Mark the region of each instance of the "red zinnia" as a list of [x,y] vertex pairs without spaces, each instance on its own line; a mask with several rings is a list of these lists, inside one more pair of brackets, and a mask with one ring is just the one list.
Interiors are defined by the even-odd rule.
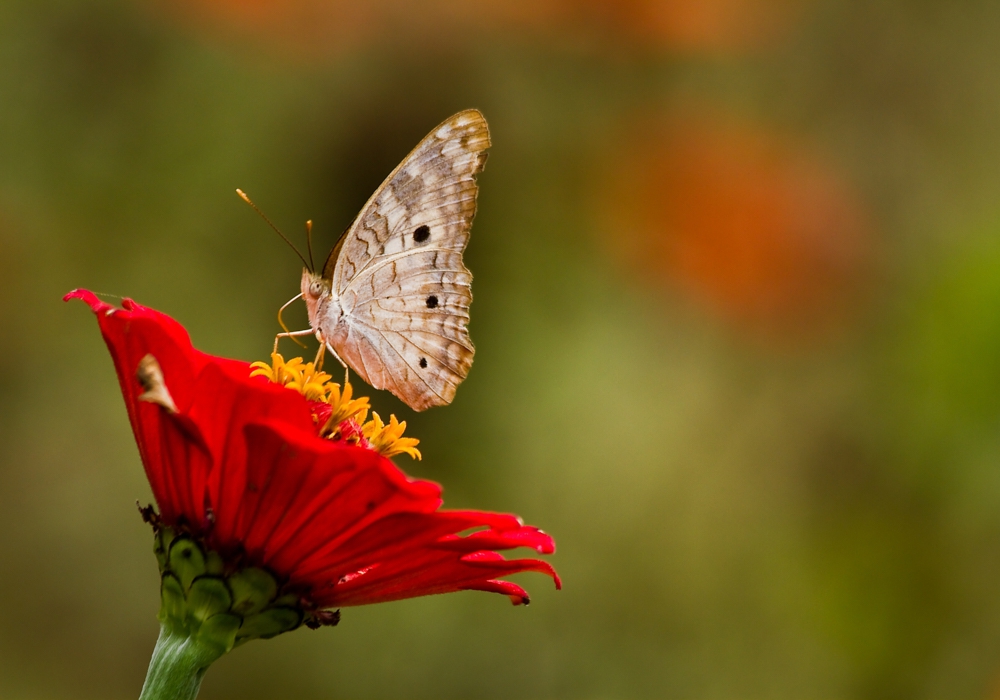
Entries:
[[[184,328],[170,317],[125,299],[122,310],[100,301],[91,291],[76,290],[65,297],[83,299],[95,313],[113,359],[140,454],[159,510],[153,524],[198,549],[205,562],[188,579],[211,578],[214,569],[230,597],[227,614],[236,609],[240,594],[228,577],[251,569],[271,576],[277,589],[268,594],[268,604],[284,604],[298,613],[297,623],[315,625],[336,620],[326,609],[463,590],[479,590],[506,594],[517,604],[529,602],[524,588],[499,578],[522,571],[539,571],[559,580],[551,565],[536,559],[506,559],[496,551],[526,546],[546,555],[555,551],[552,537],[508,514],[441,510],[441,487],[433,482],[411,479],[363,439],[333,441],[322,435],[315,404],[297,392],[252,374],[249,363],[212,356],[194,349]],[[160,538],[161,569],[191,552],[176,553]],[[195,585],[179,572],[177,577],[190,606]]]

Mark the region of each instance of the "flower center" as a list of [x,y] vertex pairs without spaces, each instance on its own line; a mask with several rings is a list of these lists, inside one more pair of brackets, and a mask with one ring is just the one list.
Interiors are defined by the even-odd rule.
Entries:
[[353,398],[353,386],[346,380],[343,386],[331,381],[332,377],[316,367],[313,362],[306,363],[301,357],[285,361],[281,354],[272,352],[271,363],[260,361],[251,364],[251,376],[262,376],[273,382],[297,391],[309,401],[319,434],[328,439],[371,449],[387,457],[404,453],[415,459],[421,459],[421,453],[416,447],[419,439],[403,436],[407,424],[391,414],[389,424],[384,423],[377,413],[372,412],[372,420],[366,421],[371,407],[369,397]]

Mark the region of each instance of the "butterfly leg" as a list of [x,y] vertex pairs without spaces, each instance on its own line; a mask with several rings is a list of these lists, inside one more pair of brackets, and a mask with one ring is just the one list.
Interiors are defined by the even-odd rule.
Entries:
[[299,331],[278,333],[275,337],[273,352],[277,354],[279,340],[284,337],[291,337],[291,338],[315,334],[312,329]]
[[313,363],[315,368],[318,370],[322,369],[326,346],[324,342],[320,339],[319,347]]
[[347,363],[343,361],[337,353],[337,351],[333,349],[333,346],[328,343],[324,343],[326,347],[330,348],[330,351],[340,364],[344,366],[344,386],[347,386],[350,381],[351,375],[350,377],[351,371],[349,367],[348,369]]
[[349,370],[348,366],[329,343],[326,343],[326,346],[339,363],[344,367],[345,371],[345,382],[344,386],[346,386],[348,382],[349,375],[348,374]]

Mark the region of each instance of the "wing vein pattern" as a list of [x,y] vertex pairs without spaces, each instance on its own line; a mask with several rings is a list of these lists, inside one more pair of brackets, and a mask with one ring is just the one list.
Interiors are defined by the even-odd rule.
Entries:
[[465,110],[446,120],[421,141],[376,191],[346,233],[335,259],[328,260],[324,272],[342,309],[346,333],[331,333],[339,355],[373,387],[390,390],[416,411],[449,403],[470,369],[475,350],[467,330],[471,300],[471,274],[462,261],[475,214],[478,189],[475,176],[483,170],[490,141],[487,123],[478,110]]

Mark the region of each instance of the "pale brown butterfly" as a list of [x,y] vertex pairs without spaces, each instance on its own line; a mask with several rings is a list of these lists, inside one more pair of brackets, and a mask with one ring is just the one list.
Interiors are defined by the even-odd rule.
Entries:
[[306,303],[311,329],[280,336],[313,335],[343,363],[376,389],[387,389],[416,411],[450,403],[472,364],[474,349],[468,330],[472,275],[462,262],[476,208],[478,187],[475,178],[484,168],[490,143],[488,127],[483,115],[475,109],[459,112],[435,128],[410,152],[374,193],[330,253],[320,273],[304,268],[301,280],[301,296]]

